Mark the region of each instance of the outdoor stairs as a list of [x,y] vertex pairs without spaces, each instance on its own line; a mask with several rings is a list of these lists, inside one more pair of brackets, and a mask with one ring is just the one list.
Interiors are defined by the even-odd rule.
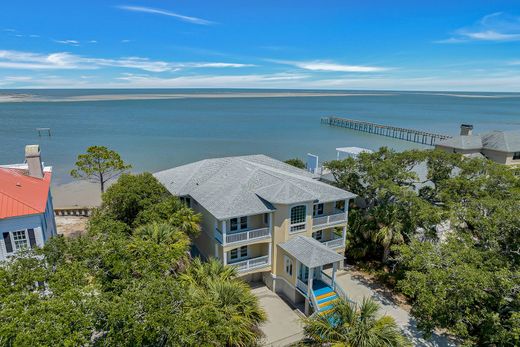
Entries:
[[326,314],[330,312],[333,307],[333,303],[339,298],[336,292],[329,286],[323,282],[316,279],[313,284],[313,292],[315,296],[318,306],[316,310],[319,314]]

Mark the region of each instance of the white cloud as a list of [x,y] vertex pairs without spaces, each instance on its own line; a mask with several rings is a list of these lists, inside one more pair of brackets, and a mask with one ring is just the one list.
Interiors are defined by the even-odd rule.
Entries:
[[0,68],[21,69],[37,70],[40,69],[55,70],[66,69],[95,69],[103,67],[114,67],[136,69],[151,72],[172,72],[188,68],[237,68],[255,66],[250,64],[231,63],[219,62],[171,62],[155,60],[139,57],[126,57],[115,59],[85,57],[65,52],[61,52],[49,54],[45,54],[7,50],[0,50]]
[[[453,91],[508,92],[520,92],[520,73],[505,73],[501,75],[490,75],[471,77],[442,76],[408,77],[403,76],[383,77],[357,77],[318,78],[307,74],[280,73],[275,74],[219,75],[196,75],[167,78],[138,74],[123,74],[118,78],[109,80],[69,78],[54,76],[39,77],[24,83],[23,88],[99,88],[103,87],[108,88],[249,88],[298,89],[375,90]],[[10,83],[10,87],[17,86]]]
[[175,18],[182,21],[194,24],[203,25],[211,25],[216,23],[211,21],[195,17],[186,16],[166,10],[139,6],[131,6],[124,5],[120,6],[116,6],[120,9],[128,11],[139,12],[166,16]]
[[66,45],[79,46],[80,42],[76,40],[54,40],[54,42],[64,44]]
[[501,42],[514,41],[520,40],[520,17],[515,16],[511,16],[501,12],[497,12],[485,16],[474,25],[469,27],[461,28],[455,31],[453,36],[447,39],[436,41],[436,43],[459,43],[475,41]]
[[274,60],[269,60],[269,61],[281,64],[290,65],[306,70],[317,71],[340,72],[379,72],[389,70],[389,68],[372,66],[358,65],[351,65],[339,64],[331,62],[323,61],[296,61]]

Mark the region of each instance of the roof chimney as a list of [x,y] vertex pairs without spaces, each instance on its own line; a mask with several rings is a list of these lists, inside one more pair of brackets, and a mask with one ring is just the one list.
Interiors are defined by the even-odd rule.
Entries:
[[463,136],[471,136],[472,134],[473,129],[473,125],[467,124],[461,124],[460,131],[460,135]]
[[41,160],[40,150],[39,145],[27,145],[25,148],[25,158],[28,165],[28,175],[32,177],[39,178],[44,178],[43,168]]

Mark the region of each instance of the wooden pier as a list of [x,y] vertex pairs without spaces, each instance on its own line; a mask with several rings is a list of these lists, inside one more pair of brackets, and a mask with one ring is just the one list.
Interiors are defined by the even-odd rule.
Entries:
[[375,123],[336,117],[324,117],[320,119],[322,124],[350,129],[369,133],[384,136],[390,137],[402,140],[433,146],[439,141],[444,139],[451,138],[451,136],[410,129],[379,124]]

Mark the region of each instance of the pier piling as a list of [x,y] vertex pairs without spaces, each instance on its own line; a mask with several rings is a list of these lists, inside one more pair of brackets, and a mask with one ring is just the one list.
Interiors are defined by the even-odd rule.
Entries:
[[411,142],[418,143],[425,145],[434,146],[437,142],[452,137],[447,135],[433,133],[412,129],[391,126],[357,120],[337,117],[321,117],[321,123],[331,126],[340,127],[360,131],[383,136],[395,138]]

